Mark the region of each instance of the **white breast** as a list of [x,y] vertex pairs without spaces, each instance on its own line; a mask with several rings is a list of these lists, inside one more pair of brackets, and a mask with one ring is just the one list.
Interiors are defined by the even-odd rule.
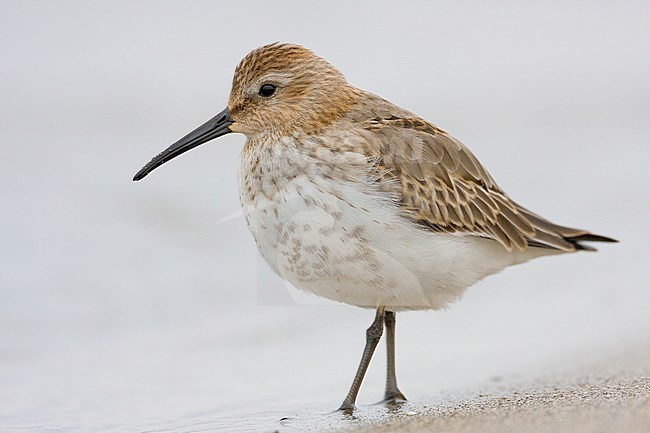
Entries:
[[525,253],[508,252],[496,242],[468,235],[464,236],[429,232],[418,227],[403,218],[396,203],[388,194],[378,192],[376,184],[368,178],[366,162],[360,154],[332,155],[338,161],[333,167],[322,152],[315,159],[307,144],[287,141],[258,146],[252,151],[243,150],[239,172],[240,196],[246,220],[262,255],[275,272],[298,288],[332,300],[363,307],[374,308],[381,305],[393,310],[443,308],[459,297],[466,288],[483,278],[506,267],[530,259]]

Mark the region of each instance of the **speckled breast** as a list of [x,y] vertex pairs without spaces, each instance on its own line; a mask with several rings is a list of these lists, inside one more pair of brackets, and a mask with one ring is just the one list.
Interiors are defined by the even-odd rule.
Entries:
[[375,244],[376,232],[382,230],[382,212],[372,212],[380,205],[380,196],[361,179],[355,182],[342,176],[334,177],[325,175],[327,168],[322,166],[323,159],[312,158],[304,147],[286,146],[258,146],[254,151],[243,149],[239,172],[240,197],[247,223],[262,255],[274,271],[297,287],[331,299],[354,304],[365,303],[376,304],[372,297],[351,299],[353,292],[372,288],[381,291],[395,283],[388,281],[384,271],[385,265],[379,255]]

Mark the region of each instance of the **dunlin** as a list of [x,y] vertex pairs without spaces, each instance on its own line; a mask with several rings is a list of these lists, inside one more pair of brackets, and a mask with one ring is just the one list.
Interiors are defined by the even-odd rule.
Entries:
[[615,242],[612,238],[554,224],[510,199],[465,145],[434,125],[380,97],[351,86],[335,67],[306,48],[296,45],[275,43],[253,50],[237,65],[227,108],[156,156],[133,177],[139,181],[155,168],[196,146],[233,131],[247,136],[239,161],[239,193],[246,221],[263,257],[276,273],[300,289],[339,302],[376,310],[376,317],[366,333],[366,344],[353,384],[339,409],[353,411],[360,384],[385,326],[387,334],[387,379],[384,398],[389,402],[406,399],[397,386],[394,357],[395,312],[404,310],[441,309],[461,296],[466,288],[501,269],[543,256],[594,249],[584,242]]

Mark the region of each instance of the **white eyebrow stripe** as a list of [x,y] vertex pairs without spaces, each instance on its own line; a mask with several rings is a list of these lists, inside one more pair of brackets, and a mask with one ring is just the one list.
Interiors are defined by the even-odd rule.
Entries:
[[271,71],[263,76],[258,81],[257,79],[257,84],[262,84],[265,82],[270,82],[276,84],[285,85],[289,83],[291,79],[291,74],[287,72],[283,72]]

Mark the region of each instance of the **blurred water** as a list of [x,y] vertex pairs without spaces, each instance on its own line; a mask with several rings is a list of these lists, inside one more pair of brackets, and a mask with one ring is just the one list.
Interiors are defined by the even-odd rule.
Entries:
[[307,297],[283,286],[263,264],[241,217],[215,223],[239,209],[234,172],[243,137],[230,135],[181,157],[136,185],[129,179],[156,152],[224,108],[235,63],[252,48],[277,39],[305,44],[338,66],[354,84],[377,93],[433,121],[468,144],[512,197],[549,218],[619,238],[621,245],[603,247],[599,253],[544,259],[508,270],[479,284],[448,312],[401,314],[398,318],[398,368],[401,387],[413,403],[401,410],[415,410],[489,389],[492,377],[529,378],[549,368],[576,365],[593,357],[650,342],[650,227],[649,120],[650,116],[648,2],[511,4],[415,2],[397,11],[393,3],[173,2],[0,2],[0,147],[0,209],[0,431],[295,431],[336,429],[392,415],[382,406],[366,406],[382,396],[384,359],[381,346],[359,396],[361,410],[356,420],[329,413],[343,398],[355,369],[372,313]]

